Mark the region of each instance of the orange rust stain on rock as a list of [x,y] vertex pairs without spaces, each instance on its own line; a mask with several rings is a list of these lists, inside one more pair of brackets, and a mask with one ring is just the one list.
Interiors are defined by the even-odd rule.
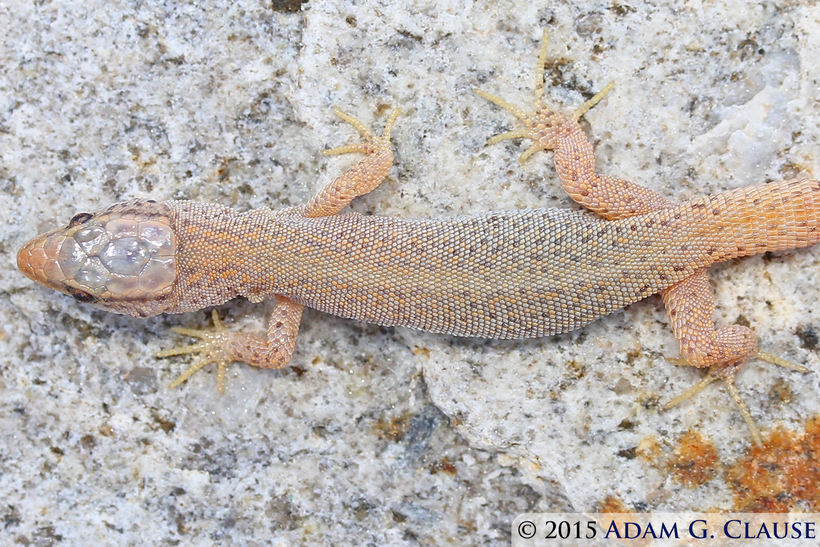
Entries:
[[430,472],[433,474],[441,472],[449,475],[453,476],[457,475],[457,468],[446,456],[440,460],[434,461],[429,467]]
[[603,500],[599,505],[597,509],[597,513],[632,513],[633,511],[627,507],[621,499],[613,495],[610,495]]
[[653,434],[641,440],[636,451],[637,456],[648,463],[654,464],[660,460],[664,454],[661,445],[658,440]]
[[401,442],[411,425],[412,414],[406,412],[398,416],[390,417],[384,416],[380,417],[373,428],[379,437],[379,438],[389,440],[395,442]]
[[820,416],[807,420],[804,434],[800,435],[782,428],[776,429],[764,439],[763,447],[752,447],[746,456],[726,471],[726,479],[735,494],[735,510],[745,512],[786,512],[796,506],[813,511],[820,511]]
[[[620,530],[624,530],[627,522],[632,522],[636,519],[625,514],[633,514],[637,512],[632,509],[628,508],[621,499],[614,495],[610,495],[601,502],[598,507],[596,512],[607,514],[608,516],[598,521],[599,526],[606,530],[614,524]],[[648,538],[645,539],[642,538],[633,540],[630,544],[636,547],[647,547],[651,544],[652,540]],[[619,517],[618,514],[623,514]]]
[[717,475],[718,453],[713,443],[698,432],[690,430],[679,439],[678,447],[667,463],[667,469],[676,481],[685,486],[692,488],[706,483]]

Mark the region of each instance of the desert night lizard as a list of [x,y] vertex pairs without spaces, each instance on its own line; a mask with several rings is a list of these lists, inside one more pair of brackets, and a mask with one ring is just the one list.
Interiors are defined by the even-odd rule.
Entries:
[[361,152],[366,156],[302,206],[275,211],[265,208],[240,213],[215,203],[137,200],[116,204],[100,212],[76,214],[67,225],[31,239],[18,253],[18,268],[32,280],[109,311],[140,317],[200,310],[242,295],[256,303],[270,296],[276,300],[266,336],[226,331],[214,311],[214,330],[174,329],[200,339],[198,344],[159,352],[158,356],[198,353],[196,361],[171,386],[177,386],[206,364],[218,364],[218,388],[223,391],[226,366],[234,360],[265,368],[282,368],[291,360],[304,307],[382,325],[396,325],[459,336],[506,339],[539,337],[570,331],[650,295],[661,293],[685,363],[709,370],[702,381],[666,406],[678,403],[717,379],[725,382],[759,445],[760,435],[734,384],[735,373],[753,356],[800,370],[807,369],[759,351],[756,337],[749,328],[737,325],[716,329],[712,321],[715,300],[705,272],[709,265],[732,258],[813,245],[820,237],[820,182],[811,178],[752,186],[677,204],[640,185],[595,173],[592,145],[576,121],[608,91],[611,85],[567,116],[554,111],[542,97],[546,54],[546,36],[538,60],[535,110],[530,114],[493,95],[476,92],[517,116],[521,128],[491,138],[489,143],[520,137],[534,142],[521,159],[541,150],[553,150],[556,171],[569,197],[599,215],[556,209],[502,211],[450,218],[410,220],[339,212],[353,199],[377,188],[393,164],[389,133],[400,111],[394,109],[380,138],[361,122],[336,109],[337,114],[363,133],[363,143],[325,151],[329,153]]

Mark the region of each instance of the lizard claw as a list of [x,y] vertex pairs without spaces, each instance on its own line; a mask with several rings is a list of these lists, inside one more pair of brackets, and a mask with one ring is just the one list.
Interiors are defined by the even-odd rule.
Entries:
[[[700,381],[666,403],[663,407],[664,411],[677,405],[699,393],[710,384],[718,380],[722,381],[739,410],[750,431],[756,446],[763,446],[762,438],[749,409],[743,400],[735,384],[736,376],[743,362],[730,364],[715,364],[709,367],[708,372]],[[757,358],[773,364],[800,372],[811,372],[808,368],[762,351],[758,351],[754,356]],[[674,364],[680,364],[691,365],[685,359],[679,358],[667,359]]]
[[341,110],[338,106],[334,106],[333,110],[336,115],[351,125],[361,133],[364,139],[361,143],[336,147],[322,151],[322,155],[335,155],[351,153],[358,153],[371,154],[380,149],[390,149],[390,140],[393,127],[396,120],[401,113],[401,108],[396,108],[391,112],[386,123],[382,136],[377,136],[365,123]]
[[529,114],[502,98],[479,89],[474,89],[475,93],[511,113],[523,124],[523,128],[498,134],[490,138],[487,142],[488,146],[504,140],[524,138],[532,140],[533,144],[518,157],[521,164],[537,151],[555,149],[558,137],[567,126],[575,123],[607,94],[614,86],[614,81],[607,84],[605,88],[578,107],[569,115],[564,115],[555,111],[549,106],[544,98],[544,77],[547,59],[547,31],[544,30],[535,77],[535,110]]
[[562,132],[566,132],[566,127],[573,124],[603,98],[614,86],[614,82],[610,82],[605,88],[590,99],[578,107],[569,115],[564,115],[554,111],[540,96],[536,101],[535,110],[529,114],[500,97],[475,88],[474,92],[513,114],[523,125],[522,129],[505,132],[492,137],[486,142],[488,146],[504,140],[524,138],[532,140],[533,144],[518,157],[521,164],[537,151],[554,149]]
[[169,388],[173,389],[179,386],[207,364],[217,363],[217,388],[220,393],[225,393],[225,379],[227,366],[236,359],[228,348],[231,334],[223,325],[220,320],[217,311],[213,309],[212,316],[214,325],[213,329],[191,329],[180,327],[172,327],[173,332],[184,335],[199,338],[201,342],[186,346],[180,346],[157,352],[154,357],[166,357],[194,353],[198,354],[192,365],[170,384]]
[[749,428],[754,441],[756,445],[762,446],[762,442],[760,433],[755,423],[747,406],[743,400],[735,384],[735,380],[738,369],[736,366],[728,367],[720,365],[712,365],[709,369],[707,374],[698,382],[665,404],[662,409],[667,410],[694,396],[699,393],[705,388],[717,380],[723,381],[730,395],[739,409],[741,415]]

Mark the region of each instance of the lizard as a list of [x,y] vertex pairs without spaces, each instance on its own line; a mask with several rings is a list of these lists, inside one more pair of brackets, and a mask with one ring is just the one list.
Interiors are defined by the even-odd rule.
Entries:
[[362,142],[323,151],[327,154],[363,153],[365,157],[323,188],[305,204],[275,211],[264,207],[241,213],[219,204],[178,200],[160,201],[141,199],[118,203],[95,213],[76,213],[67,224],[33,238],[17,252],[18,269],[30,279],[99,308],[136,317],[189,312],[216,306],[241,295],[255,303],[271,297],[276,301],[264,336],[227,330],[213,309],[213,329],[200,330],[172,327],[175,332],[200,339],[198,343],[157,352],[158,357],[197,353],[191,366],[169,386],[175,388],[209,363],[217,366],[217,388],[223,392],[227,367],[235,361],[262,368],[284,368],[291,360],[304,307],[385,326],[399,326],[458,336],[502,339],[536,338],[570,331],[653,294],[661,293],[685,364],[709,370],[703,380],[665,406],[675,405],[717,380],[723,380],[759,446],[761,437],[733,382],[742,365],[754,356],[807,373],[806,368],[760,351],[752,329],[738,325],[716,329],[711,319],[716,303],[705,270],[714,263],[759,253],[809,246],[820,240],[820,181],[807,178],[745,187],[677,204],[639,184],[596,173],[592,144],[577,121],[612,88],[612,83],[568,115],[557,112],[543,97],[548,35],[545,30],[536,71],[535,108],[531,114],[484,90],[475,92],[514,114],[521,128],[491,137],[487,144],[524,137],[534,142],[520,157],[521,162],[539,150],[553,150],[556,173],[570,198],[598,215],[562,209],[511,210],[433,219],[405,219],[340,212],[354,199],[376,189],[393,165],[391,134],[400,109],[392,110],[379,137],[359,120],[334,107],[334,112],[362,134]]

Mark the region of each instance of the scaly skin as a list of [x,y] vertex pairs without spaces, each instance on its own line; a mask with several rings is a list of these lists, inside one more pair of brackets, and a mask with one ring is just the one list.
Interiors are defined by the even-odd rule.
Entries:
[[358,120],[336,111],[364,134],[364,144],[333,149],[329,153],[363,152],[368,155],[303,206],[279,211],[263,209],[239,213],[219,205],[179,201],[156,202],[141,200],[118,204],[96,214],[77,214],[68,226],[37,237],[19,251],[18,266],[29,278],[97,306],[138,317],[191,311],[217,305],[240,295],[255,301],[274,296],[278,301],[266,337],[226,331],[215,315],[216,331],[177,330],[202,339],[198,345],[168,350],[159,354],[201,353],[194,365],[173,384],[177,385],[207,363],[219,364],[218,386],[223,390],[225,367],[234,360],[261,367],[281,368],[291,360],[303,307],[383,325],[398,325],[434,332],[486,338],[527,338],[567,332],[652,294],[662,293],[687,364],[711,369],[706,381],[725,379],[759,443],[759,435],[732,382],[737,369],[758,351],[752,330],[737,326],[716,330],[711,319],[714,301],[705,271],[710,264],[742,256],[813,245],[820,237],[820,182],[806,179],[754,186],[678,204],[634,183],[595,173],[592,148],[577,121],[609,88],[566,117],[550,109],[541,98],[545,40],[539,63],[536,110],[529,115],[496,96],[478,93],[514,113],[524,127],[491,139],[526,138],[534,142],[523,158],[538,150],[555,150],[556,171],[571,198],[602,217],[555,209],[500,212],[441,219],[409,220],[339,213],[351,200],[376,188],[393,164],[389,133],[399,111],[392,113],[382,137],[377,137]]

